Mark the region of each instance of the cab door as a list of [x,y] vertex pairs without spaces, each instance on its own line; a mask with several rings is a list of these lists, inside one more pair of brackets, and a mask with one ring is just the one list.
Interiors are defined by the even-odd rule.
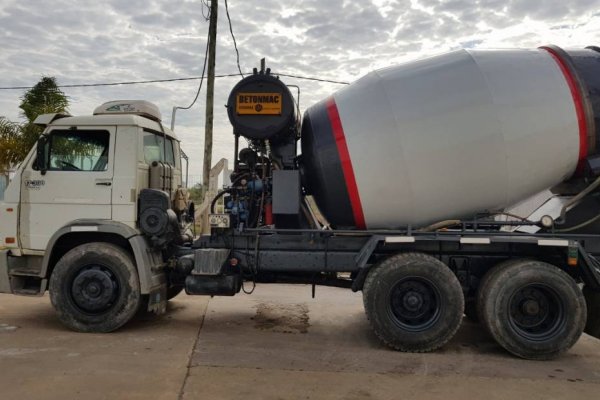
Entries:
[[44,165],[35,162],[36,157],[31,157],[22,175],[21,185],[20,238],[22,248],[33,250],[45,250],[50,237],[65,224],[77,219],[99,219],[108,220],[112,218],[111,204],[114,157],[115,127],[80,127],[67,129],[62,127],[51,130],[48,134],[48,139],[44,146]]

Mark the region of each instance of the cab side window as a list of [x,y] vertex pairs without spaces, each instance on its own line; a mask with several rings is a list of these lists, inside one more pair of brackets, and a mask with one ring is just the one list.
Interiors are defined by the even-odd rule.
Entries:
[[171,166],[175,166],[174,154],[173,143],[172,139],[168,138],[167,137],[166,147],[165,162]]
[[148,131],[144,131],[143,142],[144,159],[147,164],[151,164],[155,161],[161,161],[172,166],[175,166],[173,143],[172,139],[166,137],[166,143],[164,142],[165,138],[160,134],[156,134]]
[[106,171],[108,168],[108,164],[110,135],[108,131],[88,130],[55,130],[50,133],[49,142],[49,153],[47,170],[52,171]]

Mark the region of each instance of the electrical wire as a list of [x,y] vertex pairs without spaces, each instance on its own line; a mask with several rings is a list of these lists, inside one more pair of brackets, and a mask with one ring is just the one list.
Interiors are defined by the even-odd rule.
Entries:
[[[202,80],[203,76],[198,77],[184,77],[178,78],[158,79],[148,80],[101,83],[77,84],[71,84],[57,85],[58,88],[74,88],[97,87],[110,86],[129,85],[176,82],[181,81]],[[280,73],[272,73],[275,75],[313,81],[347,85],[348,82],[329,80],[325,79]],[[12,86],[8,87],[0,87],[0,90],[25,90],[32,89],[34,86]],[[215,75],[215,78],[237,77],[241,75],[238,71],[237,73],[221,74]],[[246,75],[251,74],[251,72],[247,72]]]
[[231,19],[230,16],[228,6],[228,2],[229,1],[225,0],[225,6],[226,14],[228,21],[230,33],[232,38],[236,54],[236,60],[239,73],[242,77],[243,79],[244,75],[241,70],[240,63],[240,57],[239,53],[235,36],[233,32]]
[[[71,84],[57,85],[58,88],[74,88],[97,87],[111,86],[130,85],[160,83],[166,83],[193,80],[200,80],[199,87],[194,100],[190,106],[186,107],[176,107],[179,109],[189,109],[194,105],[199,95],[204,80],[210,39],[208,36],[206,46],[204,63],[201,77],[187,77],[160,79],[133,81],[89,83],[79,84]],[[236,54],[236,62],[239,73],[220,74],[215,76],[215,78],[220,78],[242,76],[242,78],[246,76],[241,69],[239,52],[236,39],[232,27],[228,6],[228,1],[225,0],[225,7],[231,36],[233,41]],[[279,76],[319,82],[348,85],[349,82],[333,80],[321,78],[304,76],[300,75],[283,73],[272,73]],[[210,5],[209,0],[202,0],[202,14],[207,22],[210,18]],[[0,87],[0,90],[28,90],[33,88],[33,86],[8,86],[4,87]],[[206,15],[204,10],[205,6],[208,10]],[[252,74],[249,71],[246,75]]]
[[[209,21],[210,19],[211,12],[211,8],[209,3],[208,0],[203,0],[201,1],[202,5],[201,9],[202,15],[206,21]],[[205,6],[207,9],[206,15],[205,12]]]
[[273,75],[277,75],[287,77],[313,81],[329,83],[340,84],[345,85],[349,85],[350,83],[345,81],[341,81],[325,79],[321,78],[309,77],[297,75],[289,74],[278,72],[272,72]]
[[194,99],[189,106],[185,107],[174,107],[174,111],[176,109],[186,110],[189,109],[194,105],[198,98],[200,94],[204,79],[206,68],[208,58],[208,54],[210,43],[210,33],[207,37],[203,67],[199,85]]
[[[161,83],[165,83],[182,81],[199,80],[203,79],[203,77],[183,77],[181,78],[155,79],[155,80],[127,81],[120,82],[102,83],[78,84],[74,84],[58,85],[57,88],[72,88],[95,87],[109,86],[130,85],[142,84]],[[12,87],[0,87],[0,90],[25,90],[33,88],[33,86],[16,86]],[[239,76],[239,73],[232,73],[230,74],[225,74],[215,75],[215,78],[235,77]]]
[[[243,268],[239,269],[242,273],[242,283],[241,287],[242,291],[246,294],[252,294],[256,287],[256,281],[258,270],[259,244],[260,236],[257,232],[255,242],[254,255],[250,255],[249,242],[250,238],[246,236],[246,253],[245,253],[249,270],[250,270],[250,278],[252,283],[252,287],[249,291],[245,288],[244,281]],[[252,259],[252,262],[249,260]]]

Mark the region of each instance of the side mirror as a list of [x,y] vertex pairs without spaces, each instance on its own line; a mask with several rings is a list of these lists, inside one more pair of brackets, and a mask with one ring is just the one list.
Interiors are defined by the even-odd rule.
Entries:
[[37,142],[35,168],[39,170],[44,176],[48,168],[48,152],[49,148],[48,144],[49,140],[48,136],[44,135],[41,135]]

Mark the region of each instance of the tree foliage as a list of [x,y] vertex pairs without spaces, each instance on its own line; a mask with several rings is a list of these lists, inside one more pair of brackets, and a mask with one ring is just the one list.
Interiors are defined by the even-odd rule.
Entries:
[[42,77],[40,81],[23,95],[21,99],[20,107],[22,111],[22,115],[31,123],[41,114],[67,112],[69,104],[68,97],[58,88],[55,77]]
[[49,113],[64,113],[68,111],[69,101],[68,97],[58,87],[55,77],[42,77],[40,81],[33,87],[24,93],[19,106],[22,116],[26,121],[22,123],[18,123],[12,122],[3,117],[0,117],[0,169],[6,171],[15,166],[22,161],[36,142],[42,132],[42,128],[33,124],[33,122],[39,115]]
[[194,187],[188,189],[188,192],[190,196],[190,201],[193,201],[195,204],[200,205],[204,199],[205,189],[201,183],[197,183],[197,184],[193,186]]
[[17,150],[18,148],[20,132],[20,125],[12,122],[3,117],[0,117],[0,171],[5,171],[9,170],[11,166],[15,165],[21,161]]

